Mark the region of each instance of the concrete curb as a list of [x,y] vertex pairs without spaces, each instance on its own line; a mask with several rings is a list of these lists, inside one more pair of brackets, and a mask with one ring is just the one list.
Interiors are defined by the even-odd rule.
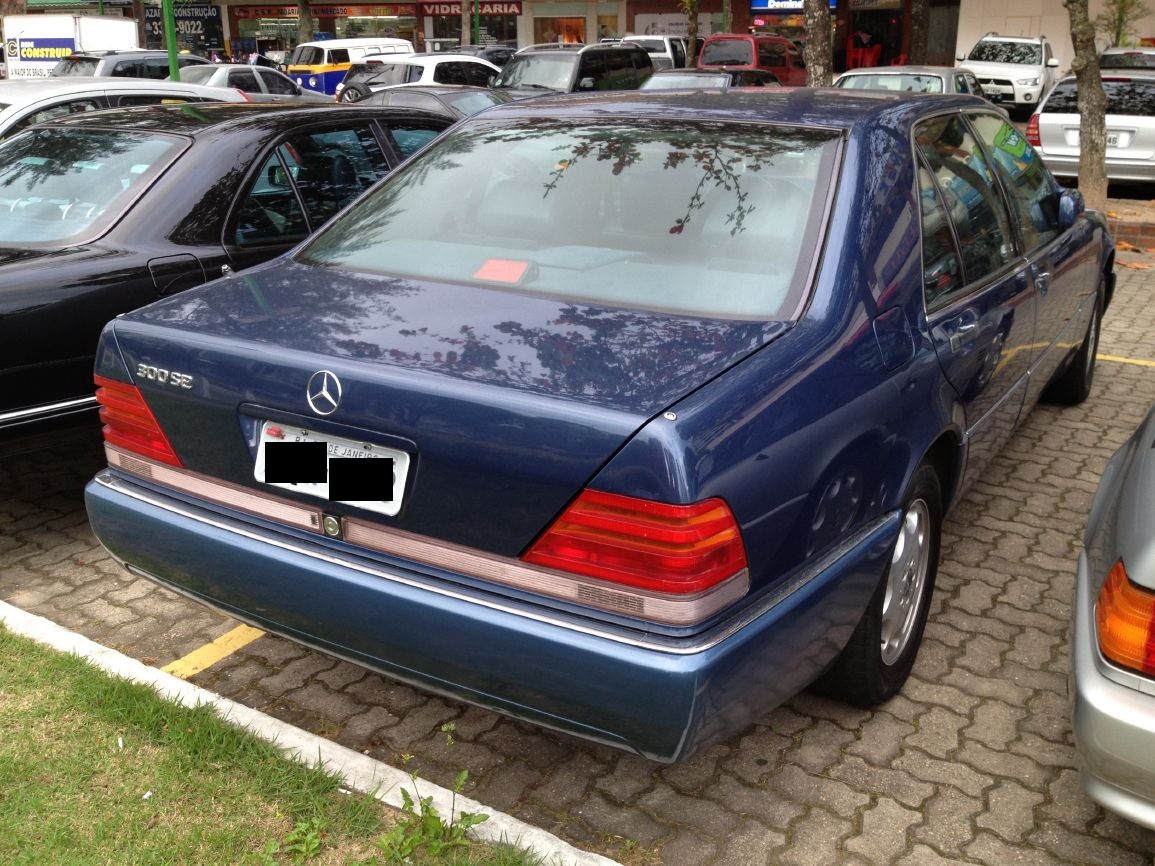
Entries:
[[[342,778],[349,789],[373,795],[386,804],[398,808],[402,806],[401,788],[413,789],[413,780],[408,773],[292,726],[263,713],[207,691],[191,683],[130,658],[39,617],[0,601],[0,622],[11,631],[62,652],[77,655],[107,673],[153,687],[161,696],[187,706],[210,705],[221,717],[278,746],[287,756],[311,764],[319,762],[326,770]],[[516,843],[537,853],[548,866],[621,866],[617,862],[597,854],[581,851],[547,832],[461,795],[454,796],[453,792],[423,780],[417,784],[421,797],[430,797],[440,815],[449,816],[451,810],[489,814],[489,819],[471,830],[473,836],[487,841]]]

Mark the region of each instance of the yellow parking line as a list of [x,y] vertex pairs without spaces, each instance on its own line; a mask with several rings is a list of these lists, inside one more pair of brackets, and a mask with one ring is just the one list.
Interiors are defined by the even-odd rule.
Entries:
[[222,636],[179,659],[163,667],[162,670],[182,679],[187,679],[230,655],[250,643],[263,636],[265,632],[246,625],[240,625]]
[[1149,367],[1155,367],[1155,360],[1136,359],[1110,355],[1098,354],[1097,359],[1101,361],[1107,361]]

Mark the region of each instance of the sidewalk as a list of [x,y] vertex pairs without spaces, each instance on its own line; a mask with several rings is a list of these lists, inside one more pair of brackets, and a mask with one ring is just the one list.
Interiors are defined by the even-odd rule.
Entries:
[[1108,199],[1106,211],[1110,230],[1117,243],[1125,242],[1143,249],[1155,248],[1155,200],[1143,199]]

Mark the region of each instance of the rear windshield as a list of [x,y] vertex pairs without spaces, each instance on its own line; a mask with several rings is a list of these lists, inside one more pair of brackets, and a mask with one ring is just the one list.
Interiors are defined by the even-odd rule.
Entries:
[[60,60],[52,70],[52,76],[95,76],[98,62],[97,58],[83,57],[71,57]]
[[831,131],[750,124],[647,122],[644,126],[622,120],[535,119],[498,122],[477,121],[446,135],[321,233],[298,253],[299,261],[360,272],[481,286],[617,307],[659,310],[686,315],[753,320],[785,319],[796,315],[814,250],[838,138]]
[[751,65],[753,61],[752,44],[746,40],[732,40],[707,41],[702,49],[699,61],[700,65],[714,66],[723,65]]
[[1042,50],[1039,44],[1015,42],[989,41],[984,40],[977,43],[968,56],[969,60],[977,61],[1032,65],[1042,65]]
[[350,77],[354,80],[370,82],[375,85],[389,86],[419,81],[422,75],[423,69],[422,65],[407,63],[376,63],[365,69],[363,73]]
[[850,74],[839,78],[835,85],[840,88],[882,90],[921,93],[943,93],[942,79],[938,76],[911,74]]
[[208,81],[216,73],[216,67],[212,65],[197,64],[182,68],[180,72],[181,82],[186,83],[203,84]]
[[[1103,77],[1103,85],[1107,98],[1106,115],[1147,116],[1155,115],[1155,80],[1143,81]],[[1078,113],[1077,96],[1077,83],[1073,80],[1058,83],[1040,110],[1043,113]]]
[[0,222],[0,244],[54,245],[92,237],[117,218],[127,205],[183,148],[183,139],[163,134],[105,130],[34,129],[0,143],[0,210],[5,216]]
[[643,85],[643,89],[687,89],[727,87],[730,82],[730,75],[726,73],[711,74],[687,73],[685,74],[669,74],[653,75]]
[[1099,64],[1101,69],[1125,68],[1144,68],[1155,67],[1155,53],[1135,51],[1131,52],[1105,54],[1100,57]]

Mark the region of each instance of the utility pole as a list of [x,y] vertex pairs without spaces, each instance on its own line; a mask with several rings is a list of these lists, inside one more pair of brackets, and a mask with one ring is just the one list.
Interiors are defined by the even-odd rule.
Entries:
[[174,81],[180,81],[180,73],[178,57],[179,52],[177,42],[174,8],[173,0],[162,0],[162,12],[165,40],[168,56],[170,75],[170,79]]

